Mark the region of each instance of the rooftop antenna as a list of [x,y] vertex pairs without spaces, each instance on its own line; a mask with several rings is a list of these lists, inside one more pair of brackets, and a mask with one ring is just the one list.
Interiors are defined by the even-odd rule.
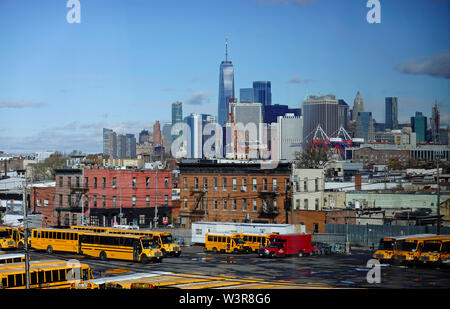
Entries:
[[225,49],[226,63],[228,60],[228,39],[226,36],[226,47],[225,45],[226,49]]

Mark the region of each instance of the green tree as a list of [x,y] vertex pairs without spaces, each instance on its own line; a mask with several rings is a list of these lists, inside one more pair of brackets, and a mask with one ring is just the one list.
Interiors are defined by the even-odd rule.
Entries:
[[55,169],[63,168],[66,164],[67,158],[60,154],[56,154],[46,159],[42,162],[33,165],[33,181],[46,180],[55,180]]

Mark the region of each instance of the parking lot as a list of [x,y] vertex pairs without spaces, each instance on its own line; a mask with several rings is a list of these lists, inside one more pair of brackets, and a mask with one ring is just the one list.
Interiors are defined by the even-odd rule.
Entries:
[[367,279],[367,274],[372,268],[367,267],[367,263],[372,257],[372,250],[352,250],[350,255],[338,254],[315,256],[277,258],[271,259],[258,257],[257,254],[223,254],[205,253],[203,247],[199,246],[184,247],[182,255],[178,258],[170,257],[165,258],[162,263],[148,264],[144,265],[127,261],[112,260],[104,261],[85,257],[80,255],[64,253],[55,253],[51,256],[43,252],[32,251],[31,259],[57,258],[66,259],[76,259],[91,266],[95,278],[120,275],[134,272],[163,271],[181,274],[196,274],[210,276],[226,276],[235,280],[242,280],[257,279],[273,282],[294,284],[298,287],[337,288],[450,288],[450,268],[414,267],[409,267],[398,265],[381,264],[379,268],[379,283],[370,283]]

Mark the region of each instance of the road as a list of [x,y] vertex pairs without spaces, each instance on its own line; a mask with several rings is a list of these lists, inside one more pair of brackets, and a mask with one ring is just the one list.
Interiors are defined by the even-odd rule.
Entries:
[[205,253],[202,247],[193,246],[191,247],[184,247],[182,255],[178,258],[170,257],[165,258],[162,263],[143,264],[126,261],[113,260],[103,261],[74,254],[62,253],[55,253],[49,257],[48,253],[32,251],[31,260],[49,258],[76,259],[91,266],[95,278],[124,274],[132,272],[163,271],[178,273],[193,273],[207,275],[222,275],[231,276],[242,279],[255,278],[270,281],[288,282],[306,286],[319,286],[337,288],[450,288],[450,268],[410,267],[382,264],[379,269],[380,283],[369,283],[367,279],[368,272],[373,270],[367,267],[367,263],[371,258],[371,251],[365,250],[354,250],[348,255],[341,254],[318,256],[278,258],[274,259],[260,258],[255,254],[242,255]]

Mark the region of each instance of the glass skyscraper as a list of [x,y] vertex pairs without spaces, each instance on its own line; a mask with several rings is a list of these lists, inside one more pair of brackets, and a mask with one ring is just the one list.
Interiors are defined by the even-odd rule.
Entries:
[[220,67],[219,85],[218,108],[218,121],[219,125],[223,126],[227,122],[228,118],[228,113],[227,106],[228,101],[235,98],[234,85],[234,68],[232,62],[228,61],[228,57],[227,48],[228,44],[226,44],[226,57],[225,61],[222,61]]
[[416,143],[420,143],[428,141],[427,140],[426,136],[427,132],[427,117],[426,117],[421,113],[423,112],[416,112],[414,117],[411,117],[411,125],[412,131],[416,133]]
[[398,98],[396,97],[386,97],[385,100],[385,128],[393,130],[398,128]]
[[263,104],[262,105],[262,109],[263,119],[265,115],[265,108],[266,106],[270,106],[272,101],[270,100],[272,99],[271,94],[271,82],[269,81],[254,81],[253,83],[254,95],[254,102]]

